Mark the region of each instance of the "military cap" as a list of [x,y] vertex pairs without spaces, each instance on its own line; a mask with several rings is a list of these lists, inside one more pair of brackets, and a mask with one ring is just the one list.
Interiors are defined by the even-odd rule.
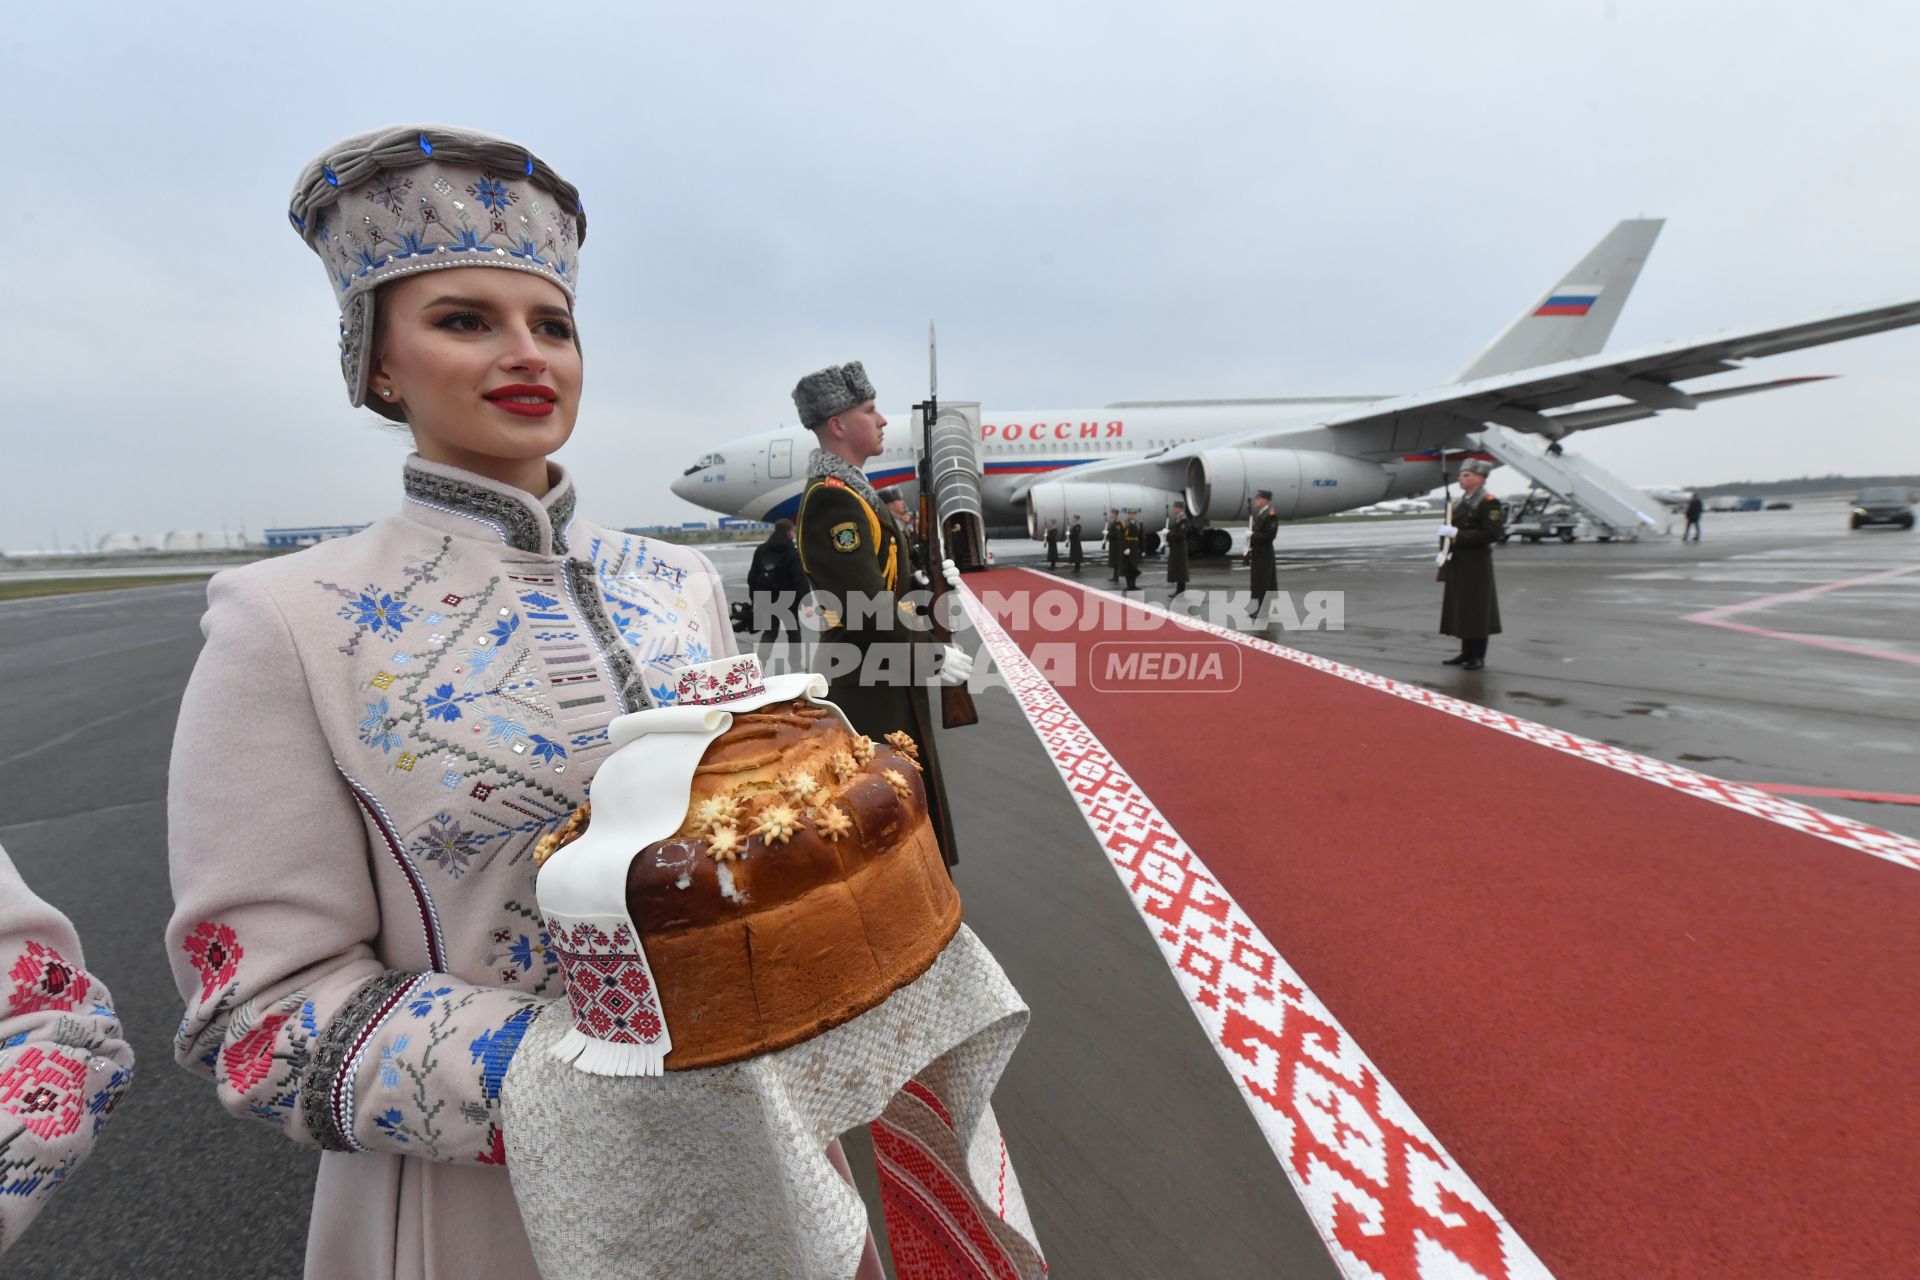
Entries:
[[1499,464],[1495,461],[1487,459],[1477,459],[1471,458],[1463,461],[1459,469],[1460,473],[1472,472],[1483,477],[1488,476]]
[[1256,497],[1262,498],[1271,502],[1273,498],[1272,491],[1265,489],[1256,490]]
[[889,504],[895,501],[903,501],[903,496],[897,487],[889,487],[878,491],[877,495],[883,504]]
[[[356,135],[327,148],[301,171],[287,212],[292,227],[324,263],[340,309],[340,360],[352,405],[366,405],[376,289],[387,280],[424,271],[476,266],[512,269],[543,276],[573,299],[586,224],[578,191],[522,145],[492,135],[447,126],[404,125]],[[400,410],[375,400],[370,407],[397,421]]]
[[802,423],[807,429],[817,429],[837,414],[875,398],[875,390],[858,360],[841,366],[825,368],[805,376],[794,387],[792,397]]

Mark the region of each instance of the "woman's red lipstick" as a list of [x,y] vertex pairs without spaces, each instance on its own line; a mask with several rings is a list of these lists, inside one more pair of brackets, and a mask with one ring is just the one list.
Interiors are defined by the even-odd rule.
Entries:
[[494,389],[484,394],[484,398],[506,411],[520,416],[533,417],[549,417],[556,409],[557,391],[550,387],[538,384],[512,384]]

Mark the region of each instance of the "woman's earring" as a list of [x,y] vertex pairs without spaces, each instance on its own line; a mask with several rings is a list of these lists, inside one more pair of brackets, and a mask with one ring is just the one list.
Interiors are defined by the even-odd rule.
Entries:
[[384,398],[391,399],[393,395],[393,390],[390,388],[384,388],[381,393]]

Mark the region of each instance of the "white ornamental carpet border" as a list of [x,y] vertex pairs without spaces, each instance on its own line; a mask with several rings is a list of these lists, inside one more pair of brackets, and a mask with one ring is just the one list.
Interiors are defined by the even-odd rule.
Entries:
[[1111,592],[1038,574],[1050,585],[1070,585],[1090,594],[1164,616],[1183,626],[1237,642],[1242,645],[1535,743],[1912,869],[1920,870],[1920,840],[1806,806],[1738,783],[1726,781],[1506,713],[1280,645],[1220,625],[1175,613],[1156,603],[1132,600]]
[[1146,796],[1011,638],[969,592],[960,595],[1003,676],[1110,861],[1342,1274],[1352,1280],[1540,1280],[1550,1273]]

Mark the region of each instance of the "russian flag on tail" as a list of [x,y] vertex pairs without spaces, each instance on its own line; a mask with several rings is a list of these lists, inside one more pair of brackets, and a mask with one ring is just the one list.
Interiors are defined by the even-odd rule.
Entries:
[[1586,316],[1596,301],[1601,291],[1601,286],[1563,285],[1554,290],[1532,314],[1536,316]]

